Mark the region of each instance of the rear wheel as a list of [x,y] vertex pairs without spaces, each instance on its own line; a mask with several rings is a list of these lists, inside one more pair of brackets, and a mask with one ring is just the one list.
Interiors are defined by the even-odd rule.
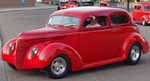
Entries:
[[133,65],[138,63],[141,57],[142,50],[139,44],[133,44],[130,49],[129,51],[128,58],[125,62],[127,64]]
[[52,60],[51,64],[47,67],[49,68],[46,68],[46,70],[51,78],[53,78],[57,79],[65,77],[69,72],[70,70],[70,63],[68,57],[64,56],[65,55],[62,55],[58,56]]

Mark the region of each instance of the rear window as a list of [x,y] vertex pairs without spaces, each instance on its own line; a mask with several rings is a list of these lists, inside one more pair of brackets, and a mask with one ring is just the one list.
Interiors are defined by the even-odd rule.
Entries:
[[111,16],[111,24],[114,25],[123,24],[127,24],[129,22],[128,17],[127,15],[121,14],[115,14]]

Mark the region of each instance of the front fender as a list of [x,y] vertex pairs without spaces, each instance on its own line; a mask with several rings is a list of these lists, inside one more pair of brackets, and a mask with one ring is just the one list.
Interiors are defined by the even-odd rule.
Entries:
[[41,52],[39,56],[40,61],[41,60],[44,60],[46,63],[45,67],[46,66],[47,67],[55,57],[61,54],[63,54],[67,56],[70,60],[71,64],[71,68],[73,71],[80,70],[81,69],[83,64],[82,59],[78,52],[73,48],[70,46],[63,43],[52,43],[48,45],[41,51]]

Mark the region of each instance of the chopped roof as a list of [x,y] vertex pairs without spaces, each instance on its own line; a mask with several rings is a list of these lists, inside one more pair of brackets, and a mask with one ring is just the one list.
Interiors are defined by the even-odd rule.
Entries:
[[65,14],[69,15],[69,14],[73,16],[73,15],[76,16],[80,16],[91,13],[95,12],[99,12],[100,11],[105,13],[108,14],[115,11],[122,11],[126,12],[128,11],[118,8],[105,7],[91,6],[87,6],[85,7],[79,7],[66,9],[57,11],[52,14],[53,15],[67,15]]

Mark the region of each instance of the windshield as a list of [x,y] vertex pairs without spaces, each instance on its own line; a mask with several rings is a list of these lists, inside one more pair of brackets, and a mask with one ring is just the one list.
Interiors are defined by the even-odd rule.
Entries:
[[65,27],[71,26],[75,27],[79,26],[79,22],[80,24],[79,19],[79,18],[68,16],[54,16],[50,18],[48,24],[49,25],[63,25]]
[[146,10],[150,10],[150,6],[145,6],[144,9]]

